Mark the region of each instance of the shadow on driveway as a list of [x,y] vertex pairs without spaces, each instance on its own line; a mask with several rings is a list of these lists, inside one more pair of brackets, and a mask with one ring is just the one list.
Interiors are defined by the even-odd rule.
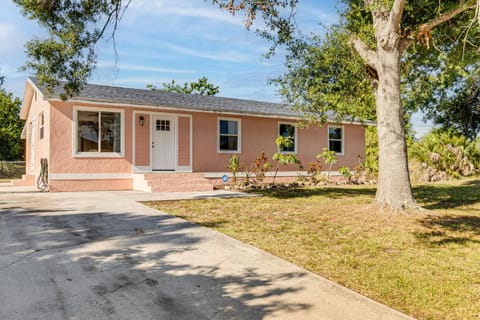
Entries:
[[[292,286],[279,287],[278,283],[304,277],[305,273],[299,272],[270,275],[261,274],[254,268],[243,269],[235,267],[229,275],[215,265],[219,261],[198,261],[191,263],[197,256],[198,244],[204,241],[200,233],[192,231],[199,228],[192,224],[167,215],[140,215],[134,212],[120,212],[112,213],[101,211],[81,213],[74,209],[54,210],[32,207],[25,208],[7,207],[0,210],[0,230],[10,230],[0,235],[0,275],[0,280],[3,284],[0,290],[0,319],[29,318],[39,315],[49,319],[77,317],[81,319],[105,318],[128,319],[262,319],[279,311],[293,312],[310,308],[309,304],[284,302],[283,296],[300,291],[302,287]],[[22,289],[29,286],[40,286],[26,292]]]

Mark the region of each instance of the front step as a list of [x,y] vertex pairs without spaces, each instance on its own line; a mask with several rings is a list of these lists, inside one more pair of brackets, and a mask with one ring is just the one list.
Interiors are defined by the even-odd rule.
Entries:
[[149,173],[143,175],[151,192],[182,192],[205,191],[213,191],[213,185],[209,183],[208,179],[205,179],[203,173],[165,173]]
[[33,175],[22,175],[22,178],[20,179],[11,180],[11,185],[16,186],[35,186],[35,176]]

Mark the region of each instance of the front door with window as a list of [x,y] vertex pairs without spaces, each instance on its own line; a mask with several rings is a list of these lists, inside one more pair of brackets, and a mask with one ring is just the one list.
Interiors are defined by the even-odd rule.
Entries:
[[152,123],[152,170],[175,170],[175,141],[174,118],[167,116],[154,116]]

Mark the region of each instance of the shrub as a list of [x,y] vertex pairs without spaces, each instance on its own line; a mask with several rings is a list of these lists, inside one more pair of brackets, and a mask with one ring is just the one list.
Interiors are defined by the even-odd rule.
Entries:
[[241,169],[240,157],[236,155],[232,155],[228,160],[228,163],[226,167],[229,169],[232,174],[232,180],[233,186],[236,186],[237,184],[237,174]]
[[[273,155],[272,159],[277,162],[273,178],[273,184],[275,184],[275,180],[280,166],[284,166],[292,164],[298,165],[300,171],[303,167],[300,161],[295,154],[287,153],[289,154],[278,152]],[[290,137],[279,136],[275,141],[279,150],[283,150],[292,146],[293,142],[292,138]]]
[[347,166],[343,166],[338,169],[338,172],[345,177],[348,178],[349,183],[352,177],[352,174],[350,170]]
[[442,131],[437,129],[431,132],[418,141],[413,144],[410,150],[412,177],[417,181],[424,181],[424,182],[445,180],[447,179],[473,175],[478,172],[480,161],[480,151],[477,147],[475,141],[472,141],[462,135],[457,134],[451,131]]
[[248,171],[254,176],[254,180],[255,184],[263,182],[265,176],[268,171],[272,166],[271,164],[267,162],[267,158],[264,152],[262,152],[255,160]]
[[322,174],[322,164],[320,160],[315,161],[317,162],[313,162],[309,163],[309,167],[307,172],[309,179],[312,184],[317,184],[321,182],[324,182],[326,179],[325,175]]
[[333,163],[334,165],[337,161],[335,151],[330,151],[326,148],[322,148],[322,153],[317,155],[317,159],[318,159],[322,158],[325,164],[329,165],[329,170],[328,174],[329,176],[332,169]]

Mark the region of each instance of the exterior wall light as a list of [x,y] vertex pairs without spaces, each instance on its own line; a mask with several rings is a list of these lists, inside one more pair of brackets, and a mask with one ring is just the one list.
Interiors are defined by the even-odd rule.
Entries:
[[145,122],[144,116],[140,116],[139,119],[140,126],[142,126],[143,128],[144,124],[144,120]]

